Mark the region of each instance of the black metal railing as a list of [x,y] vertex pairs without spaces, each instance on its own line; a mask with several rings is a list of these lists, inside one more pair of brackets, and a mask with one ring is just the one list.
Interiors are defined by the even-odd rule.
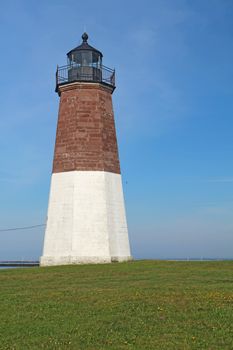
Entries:
[[94,65],[90,66],[72,65],[67,65],[65,66],[57,67],[56,76],[56,91],[58,91],[58,86],[64,84],[77,81],[86,82],[97,82],[104,83],[113,87],[115,87],[115,72],[116,71],[102,65],[98,67]]

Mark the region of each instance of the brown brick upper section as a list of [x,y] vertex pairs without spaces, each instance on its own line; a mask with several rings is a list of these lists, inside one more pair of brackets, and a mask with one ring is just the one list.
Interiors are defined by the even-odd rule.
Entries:
[[96,83],[73,83],[59,87],[60,99],[60,103],[53,166],[53,173],[77,170],[90,170],[94,171],[98,170],[116,173],[120,173],[120,168],[114,119],[111,94],[112,88]]

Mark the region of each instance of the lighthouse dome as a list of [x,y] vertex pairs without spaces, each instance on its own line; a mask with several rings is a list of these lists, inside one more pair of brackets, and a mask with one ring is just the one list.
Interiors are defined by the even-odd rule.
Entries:
[[68,63],[74,63],[82,65],[86,65],[101,64],[102,59],[103,55],[100,51],[89,45],[87,41],[88,39],[88,35],[85,31],[82,36],[82,40],[83,40],[82,44],[73,49],[67,53],[68,59]]

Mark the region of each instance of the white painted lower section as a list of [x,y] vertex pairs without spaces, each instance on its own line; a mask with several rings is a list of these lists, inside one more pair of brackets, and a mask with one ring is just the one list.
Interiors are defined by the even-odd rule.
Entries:
[[130,252],[122,186],[121,175],[102,171],[69,171],[71,172],[54,173],[52,176],[49,203],[48,212],[48,217],[45,235],[43,255],[40,262],[41,266],[52,265],[76,264],[87,263],[108,263],[112,261],[127,261],[132,259]]

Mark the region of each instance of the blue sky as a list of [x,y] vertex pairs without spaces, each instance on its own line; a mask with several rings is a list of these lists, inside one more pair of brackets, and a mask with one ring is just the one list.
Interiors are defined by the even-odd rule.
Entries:
[[[90,44],[103,52],[105,65],[116,68],[117,86],[113,98],[132,252],[135,258],[233,257],[233,75],[233,4],[232,0],[193,1],[189,0],[113,1],[93,1],[55,0],[45,1],[2,1],[0,16],[1,54],[0,117],[0,229],[45,223],[46,217],[59,99],[54,91],[56,65],[66,64],[66,53],[78,44],[85,28],[88,33]],[[41,255],[44,230],[40,228],[28,231],[0,232],[0,259],[37,258]]]

